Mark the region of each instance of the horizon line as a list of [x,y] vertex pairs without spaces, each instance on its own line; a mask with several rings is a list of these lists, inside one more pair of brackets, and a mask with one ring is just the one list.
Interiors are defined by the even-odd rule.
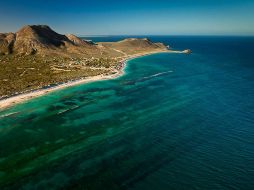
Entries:
[[162,36],[170,36],[193,37],[254,37],[254,34],[250,35],[232,34],[171,34],[173,35],[167,34],[135,34],[110,34],[108,35],[104,34],[98,35],[88,35],[74,34],[77,36],[82,38],[83,37],[113,37],[130,36]]

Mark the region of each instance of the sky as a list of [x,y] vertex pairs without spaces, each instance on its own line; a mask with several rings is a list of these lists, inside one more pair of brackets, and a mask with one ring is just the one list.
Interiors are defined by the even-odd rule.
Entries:
[[60,33],[72,33],[78,35],[159,35],[243,35],[254,36],[254,0],[127,0],[69,0],[0,0],[0,32],[14,32],[24,25],[41,24],[49,25],[53,29]]

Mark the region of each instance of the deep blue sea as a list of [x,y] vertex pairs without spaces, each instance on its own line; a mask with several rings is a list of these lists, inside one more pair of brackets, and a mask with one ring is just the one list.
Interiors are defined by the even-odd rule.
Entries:
[[[128,61],[125,71],[125,75],[116,79],[81,85],[54,92],[0,112],[0,189],[20,189],[24,190],[45,189],[99,189],[112,190],[116,189],[147,190],[254,190],[254,37],[241,37],[149,36],[151,40],[164,43],[178,50],[191,49],[193,54],[178,54],[162,53],[146,56]],[[115,37],[91,37],[95,41],[114,41],[125,38],[121,36]]]

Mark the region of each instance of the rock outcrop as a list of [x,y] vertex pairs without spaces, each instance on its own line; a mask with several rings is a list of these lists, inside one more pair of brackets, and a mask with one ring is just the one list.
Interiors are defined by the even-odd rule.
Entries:
[[13,46],[15,41],[16,35],[13,33],[5,33],[7,34],[0,33],[0,54],[11,54],[13,50]]

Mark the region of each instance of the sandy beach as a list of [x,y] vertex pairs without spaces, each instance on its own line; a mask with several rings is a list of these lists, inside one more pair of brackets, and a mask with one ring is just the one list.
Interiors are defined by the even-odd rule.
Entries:
[[107,80],[116,78],[120,76],[125,72],[123,72],[125,65],[125,64],[128,60],[143,56],[148,55],[159,53],[185,53],[184,51],[180,51],[171,50],[167,51],[157,51],[153,52],[136,54],[131,56],[124,57],[120,62],[120,68],[114,70],[116,74],[108,75],[100,75],[77,80],[73,81],[69,81],[63,84],[58,85],[51,87],[44,89],[46,88],[31,91],[31,92],[21,94],[7,98],[0,100],[0,110],[2,110],[12,106],[29,100],[49,93],[58,90],[68,87],[74,86],[76,85],[88,83],[103,80]]

